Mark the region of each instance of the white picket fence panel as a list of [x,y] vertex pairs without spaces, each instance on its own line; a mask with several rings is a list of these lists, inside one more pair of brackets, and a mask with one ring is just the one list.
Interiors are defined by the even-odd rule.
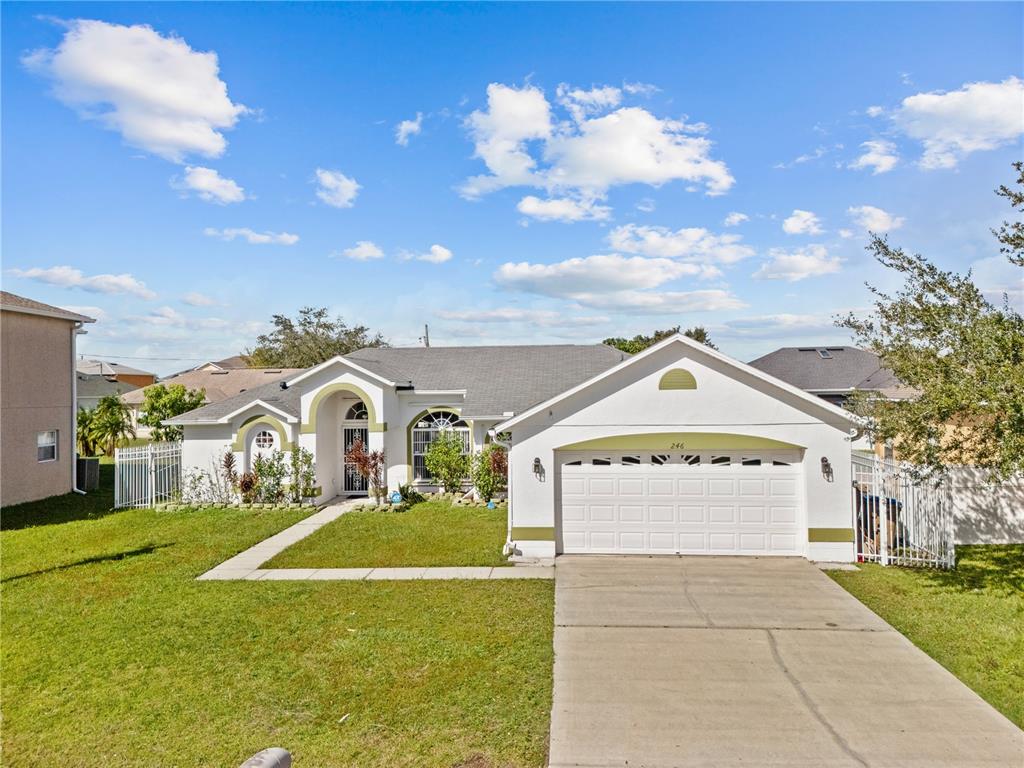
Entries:
[[920,480],[913,473],[913,466],[875,457],[855,455],[852,462],[853,484],[852,495],[857,558],[859,562],[875,562],[885,565],[917,566],[951,568],[955,567],[954,520],[951,485],[947,477]]
[[120,448],[115,449],[115,508],[130,508],[151,507],[159,503],[173,501],[180,495],[182,468],[182,443],[151,443],[143,446]]

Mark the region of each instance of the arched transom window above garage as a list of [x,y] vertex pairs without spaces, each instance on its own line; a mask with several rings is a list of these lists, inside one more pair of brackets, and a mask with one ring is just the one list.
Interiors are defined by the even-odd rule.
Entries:
[[345,420],[352,421],[363,421],[368,420],[368,411],[366,405],[361,400],[349,407],[345,416]]
[[692,373],[685,369],[681,368],[676,368],[665,372],[659,381],[659,390],[695,390],[697,387],[696,381]]

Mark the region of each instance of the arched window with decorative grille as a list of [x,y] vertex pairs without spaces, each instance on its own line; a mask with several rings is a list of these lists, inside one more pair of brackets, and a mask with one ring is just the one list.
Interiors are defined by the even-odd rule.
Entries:
[[424,457],[429,447],[443,431],[454,431],[463,439],[463,453],[469,455],[471,447],[471,433],[469,425],[454,411],[438,410],[425,413],[414,422],[411,429],[411,450],[413,465],[413,480],[418,481],[430,480],[426,467]]
[[347,411],[345,416],[345,420],[352,421],[363,421],[368,420],[368,411],[365,403],[360,400],[351,406]]

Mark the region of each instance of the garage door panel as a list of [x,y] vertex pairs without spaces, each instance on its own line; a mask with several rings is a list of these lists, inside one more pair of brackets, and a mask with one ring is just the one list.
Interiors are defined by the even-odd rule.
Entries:
[[678,507],[679,513],[679,521],[682,523],[701,523],[705,522],[705,507],[702,505],[681,505]]
[[624,478],[618,480],[618,494],[621,496],[642,496],[644,493],[644,483],[642,478]]
[[749,452],[719,451],[711,454],[652,454],[639,451],[600,455],[600,464],[587,454],[573,454],[574,465],[562,467],[560,479],[561,513],[561,551],[571,553],[799,554],[805,535],[799,534],[798,523],[801,518],[801,465],[789,454],[782,463],[773,463],[771,454],[754,456]]

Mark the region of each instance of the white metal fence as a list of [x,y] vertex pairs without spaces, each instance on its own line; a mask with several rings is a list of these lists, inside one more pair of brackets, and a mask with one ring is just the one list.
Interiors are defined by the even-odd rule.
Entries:
[[115,508],[151,507],[158,503],[175,500],[181,490],[182,450],[181,443],[151,443],[143,446],[115,449]]
[[877,562],[884,565],[925,566],[948,568],[955,567],[954,520],[951,488],[948,478],[921,480],[914,476],[911,466],[875,457],[854,455],[853,460],[853,504],[857,559],[861,562]]

